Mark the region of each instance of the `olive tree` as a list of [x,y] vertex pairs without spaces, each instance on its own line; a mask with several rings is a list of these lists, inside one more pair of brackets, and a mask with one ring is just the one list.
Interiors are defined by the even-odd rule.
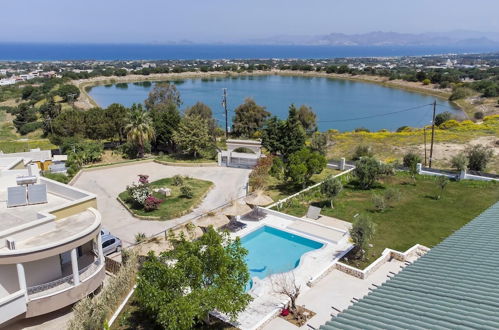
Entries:
[[363,258],[366,250],[370,241],[374,235],[376,226],[368,216],[364,214],[361,214],[353,221],[351,229],[349,231],[352,242],[355,244],[354,252],[354,256],[358,258]]
[[321,193],[326,196],[330,199],[330,207],[334,209],[333,201],[335,197],[339,195],[343,188],[341,181],[337,178],[330,176],[325,180],[321,186]]
[[364,189],[368,189],[372,188],[379,178],[381,174],[381,167],[379,161],[372,157],[365,157],[355,162],[355,168],[354,173],[357,178],[360,188]]

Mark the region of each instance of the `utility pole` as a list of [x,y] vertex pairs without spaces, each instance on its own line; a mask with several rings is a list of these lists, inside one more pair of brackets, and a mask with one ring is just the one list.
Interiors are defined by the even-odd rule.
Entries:
[[435,124],[436,106],[436,99],[433,103],[433,109],[432,124],[432,128],[431,143],[429,159],[429,166],[431,169],[432,165],[432,161],[433,151],[434,142]]
[[228,137],[228,118],[227,101],[227,88],[224,88],[223,91],[223,95],[222,106],[224,107],[225,115],[225,130],[226,140]]
[[426,127],[425,125],[423,129],[424,133],[424,166],[427,166],[427,151],[426,134]]

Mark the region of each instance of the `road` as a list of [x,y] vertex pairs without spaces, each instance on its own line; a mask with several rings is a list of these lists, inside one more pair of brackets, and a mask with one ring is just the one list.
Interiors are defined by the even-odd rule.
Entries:
[[[101,169],[83,172],[79,178],[72,185],[97,195],[98,208],[102,216],[103,227],[122,240],[125,247],[135,242],[135,234],[141,232],[149,236],[168,229],[180,223],[186,222],[194,217],[224,204],[233,199],[243,196],[250,171],[246,169],[219,167],[192,167],[170,166],[150,162],[114,167],[105,167]],[[139,174],[148,174],[151,182],[163,178],[170,177],[177,174],[210,181],[214,183],[213,187],[200,205],[189,214],[176,219],[162,221],[152,220],[141,220],[134,217],[116,200],[118,194],[125,190],[127,185],[137,181]]]

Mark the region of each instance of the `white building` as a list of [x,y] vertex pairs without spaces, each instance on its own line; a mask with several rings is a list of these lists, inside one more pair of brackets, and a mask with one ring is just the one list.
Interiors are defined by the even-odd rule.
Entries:
[[[37,165],[32,163],[26,165],[21,157],[0,157],[0,326],[11,323],[20,318],[28,318],[51,312],[72,304],[91,293],[102,285],[105,275],[105,267],[100,234],[101,226],[101,215],[97,210],[96,196],[92,194],[58,182],[39,176]],[[19,180],[26,180],[24,184]]]

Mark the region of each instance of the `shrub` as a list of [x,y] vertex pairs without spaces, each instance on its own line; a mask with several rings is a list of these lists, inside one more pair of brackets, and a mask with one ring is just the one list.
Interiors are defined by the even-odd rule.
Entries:
[[374,193],[372,196],[372,200],[375,210],[379,212],[383,212],[385,210],[386,206],[386,202],[384,196],[379,194]]
[[67,322],[67,328],[73,330],[85,330],[102,329],[106,319],[112,314],[135,283],[137,271],[137,253],[131,252],[128,256],[127,261],[123,263],[116,276],[110,278],[99,294],[90,298],[88,297],[84,298],[74,305],[72,318]]
[[403,159],[403,163],[404,167],[410,168],[415,167],[417,163],[421,163],[421,157],[413,151],[410,151],[404,155]]
[[149,176],[147,175],[141,174],[137,175],[139,176],[139,183],[143,185],[149,184],[149,179],[148,181]]
[[193,198],[193,192],[191,187],[186,185],[184,185],[180,187],[180,191],[182,196],[189,199]]
[[174,175],[172,178],[172,184],[175,186],[182,186],[184,184],[184,180],[182,176],[178,175]]
[[361,144],[359,145],[357,145],[352,156],[352,160],[358,160],[362,157],[372,157],[373,155],[372,151],[370,146]]
[[144,202],[144,210],[146,211],[150,211],[157,210],[162,202],[164,201],[151,195],[147,197]]
[[358,180],[359,186],[363,189],[370,189],[375,184],[378,179],[380,175],[380,166],[379,161],[372,157],[364,157],[356,162],[355,167],[356,165],[354,172]]
[[401,197],[401,193],[399,189],[393,188],[388,188],[384,193],[384,197],[386,205],[389,206],[393,206],[393,204],[399,201]]
[[369,133],[371,131],[368,128],[364,127],[357,127],[359,128],[355,128],[354,132],[365,132]]
[[484,171],[486,168],[488,163],[491,159],[493,155],[493,150],[489,147],[478,144],[479,145],[474,145],[467,148],[465,152],[467,156],[468,160],[468,169],[476,171]]
[[406,125],[402,126],[398,128],[397,128],[396,132],[398,133],[403,132],[410,132],[412,130],[411,127],[410,127]]
[[468,160],[467,155],[461,152],[455,155],[451,158],[451,164],[452,168],[457,169],[455,170],[461,171],[466,169],[468,165]]
[[431,82],[431,80],[427,78],[422,81],[423,85],[429,85]]
[[145,233],[141,232],[140,232],[136,234],[135,235],[135,243],[140,243],[145,241],[146,239],[147,238]]
[[455,88],[454,88],[452,93],[449,98],[450,101],[454,101],[459,99],[463,99],[472,95],[473,95],[473,91],[471,89],[464,87],[457,87]]
[[395,175],[395,169],[393,165],[391,164],[381,163],[380,166],[380,175],[390,176]]
[[460,123],[456,120],[451,119],[446,121],[439,126],[440,129],[449,129],[453,128],[461,126],[460,125]]
[[281,158],[277,157],[275,157],[273,161],[273,163],[270,169],[269,174],[274,177],[278,179],[282,179],[284,177],[284,173],[285,167],[283,162]]
[[143,207],[146,199],[150,194],[150,190],[148,186],[140,184],[138,185],[134,183],[133,185],[127,186],[127,191],[131,200],[136,204],[142,207]]
[[32,122],[24,124],[20,127],[19,132],[21,135],[25,135],[34,131],[38,129],[43,127],[43,123],[41,122]]
[[484,113],[482,111],[478,111],[474,113],[474,118],[478,120],[482,120],[484,117]]
[[439,126],[447,121],[451,119],[452,115],[450,112],[446,111],[441,113],[440,113],[435,116],[435,125],[438,126]]

